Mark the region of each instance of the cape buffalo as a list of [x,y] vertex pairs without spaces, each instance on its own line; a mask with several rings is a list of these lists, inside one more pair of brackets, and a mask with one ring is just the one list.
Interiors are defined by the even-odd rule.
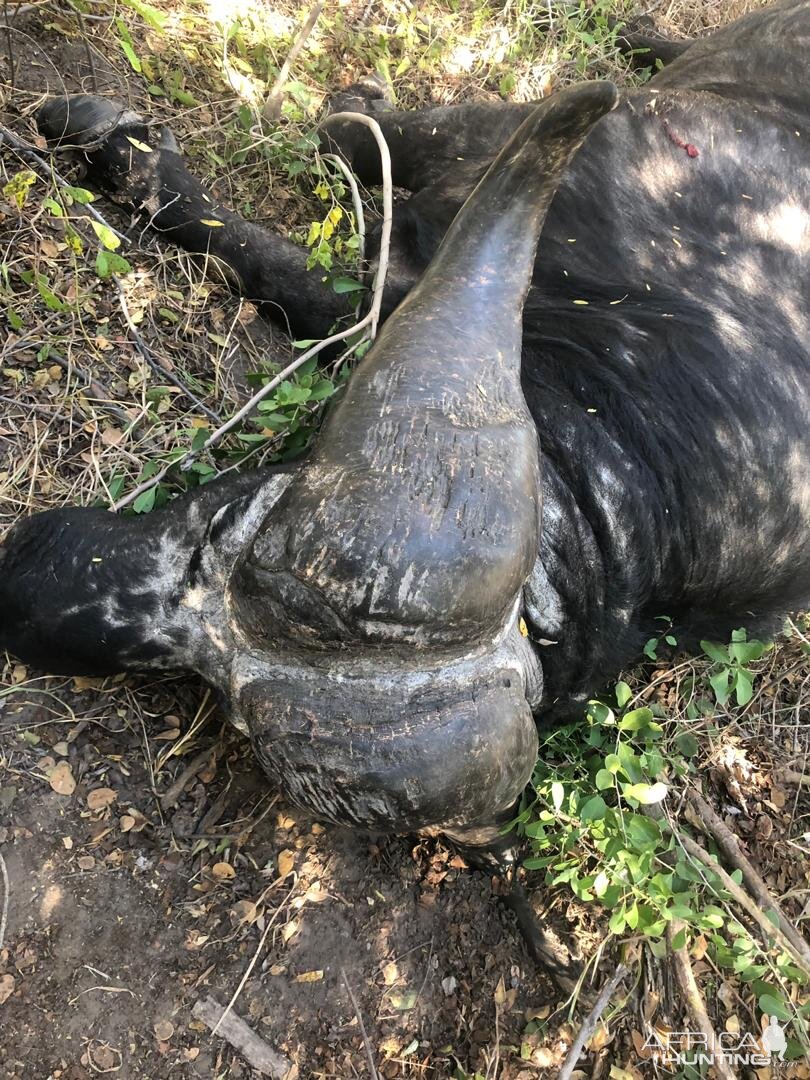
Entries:
[[[382,831],[440,831],[468,844],[490,845],[530,776],[537,751],[536,717],[570,716],[599,685],[637,655],[660,615],[669,615],[680,642],[768,622],[810,597],[810,509],[808,264],[810,196],[810,4],[787,0],[689,46],[644,87],[620,93],[607,81],[573,86],[535,105],[472,104],[414,112],[376,111],[393,156],[394,184],[411,192],[395,217],[386,321],[304,462],[217,481],[145,518],[118,518],[99,509],[59,509],[18,523],[0,551],[0,646],[49,671],[95,674],[152,666],[195,669],[224,693],[235,724],[248,734],[260,762],[291,798],[323,818]],[[219,257],[245,294],[284,311],[296,336],[321,336],[344,310],[341,298],[305,269],[306,251],[228,212],[188,173],[172,135],[106,99],[82,97],[46,103],[38,120],[50,140],[80,149],[93,184],[144,212],[150,225],[189,250]],[[377,152],[366,131],[335,121],[326,129],[364,182],[379,181]],[[376,108],[363,90],[345,95],[353,107]]]

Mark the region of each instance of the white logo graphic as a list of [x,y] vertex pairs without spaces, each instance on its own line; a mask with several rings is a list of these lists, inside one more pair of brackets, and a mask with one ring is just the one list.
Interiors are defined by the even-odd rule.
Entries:
[[652,1030],[645,1041],[642,1051],[644,1057],[649,1057],[667,1065],[712,1065],[719,1063],[736,1066],[766,1067],[775,1059],[783,1062],[787,1044],[786,1035],[776,1016],[770,1016],[760,1039],[749,1033],[739,1034],[728,1032],[719,1032],[714,1045],[710,1046],[707,1037],[702,1032]]
[[768,1026],[764,1029],[761,1040],[763,1048],[768,1052],[770,1056],[776,1056],[780,1061],[784,1060],[785,1052],[787,1045],[786,1037],[783,1029],[779,1023],[777,1017],[771,1015]]

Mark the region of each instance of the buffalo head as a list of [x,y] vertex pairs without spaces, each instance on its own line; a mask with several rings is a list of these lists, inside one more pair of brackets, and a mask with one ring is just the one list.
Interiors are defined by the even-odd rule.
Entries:
[[225,693],[236,723],[249,734],[261,763],[295,801],[338,823],[397,831],[440,830],[472,843],[490,841],[531,775],[538,745],[532,714],[543,691],[541,666],[520,629],[521,595],[538,554],[540,469],[536,432],[520,384],[521,316],[546,211],[568,161],[595,122],[616,104],[617,91],[607,82],[571,87],[541,104],[510,139],[455,220],[425,275],[387,322],[328,418],[312,455],[298,468],[210,486],[146,520],[119,520],[98,510],[55,511],[29,520],[11,533],[1,554],[0,645],[56,670],[109,670],[155,664],[196,669]]

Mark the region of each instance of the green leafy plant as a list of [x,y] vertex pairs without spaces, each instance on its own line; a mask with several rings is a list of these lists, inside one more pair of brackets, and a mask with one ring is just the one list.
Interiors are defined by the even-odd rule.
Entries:
[[[530,841],[531,855],[523,862],[526,869],[543,871],[547,887],[566,887],[582,902],[602,905],[609,913],[608,928],[613,935],[641,938],[656,956],[667,953],[667,931],[671,927],[672,947],[700,945],[718,967],[729,971],[748,989],[762,1011],[789,1022],[794,1035],[788,1053],[800,1057],[808,1043],[809,1004],[797,1006],[791,998],[790,985],[803,985],[804,977],[788,955],[761,942],[737,917],[720,876],[689,858],[662,809],[675,787],[694,770],[700,743],[688,724],[669,720],[661,707],[638,706],[627,682],[617,683],[610,702],[593,700],[588,704],[585,746],[580,722],[547,733],[528,793],[514,825]],[[716,646],[708,655],[724,673],[729,696],[741,684],[746,702],[748,664],[760,658],[769,646],[748,639],[744,631],[738,629],[727,647]],[[743,878],[737,870],[731,876],[739,884]]]
[[715,664],[709,682],[719,705],[724,708],[733,694],[738,705],[743,706],[749,703],[752,697],[755,674],[748,665],[760,659],[773,646],[755,639],[748,641],[746,630],[742,628],[732,632],[732,639],[728,646],[704,640],[700,643],[703,650]]

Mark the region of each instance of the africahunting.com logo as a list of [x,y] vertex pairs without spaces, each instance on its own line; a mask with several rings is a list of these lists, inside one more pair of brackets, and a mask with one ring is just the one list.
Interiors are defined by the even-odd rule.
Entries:
[[759,1038],[749,1033],[741,1034],[719,1032],[712,1046],[704,1033],[687,1031],[651,1031],[644,1044],[643,1056],[653,1058],[662,1064],[671,1065],[714,1065],[722,1063],[732,1066],[766,1067],[774,1060],[783,1061],[787,1044],[785,1033],[777,1018],[772,1016]]

